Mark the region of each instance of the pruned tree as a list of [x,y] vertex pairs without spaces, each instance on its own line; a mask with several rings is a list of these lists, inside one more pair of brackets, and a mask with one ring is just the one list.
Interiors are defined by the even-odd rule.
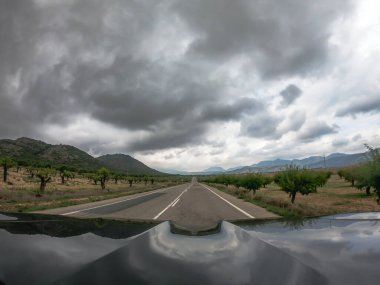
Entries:
[[29,165],[26,169],[26,172],[31,176],[29,177],[33,179],[35,174],[36,170],[34,167],[30,166]]
[[118,181],[123,178],[123,174],[119,173],[113,173],[112,175],[112,179],[113,179],[115,184],[118,184]]
[[69,170],[69,168],[65,166],[62,166],[58,168],[60,179],[61,177],[61,184],[65,184],[65,180],[72,179],[75,177],[75,173]]
[[12,158],[8,157],[1,157],[0,160],[0,164],[3,168],[3,181],[6,182],[7,182],[8,172],[9,168],[10,168],[16,165],[16,163]]
[[128,177],[127,180],[129,184],[129,188],[130,186],[131,188],[134,181],[136,184],[136,179],[135,181],[133,177]]
[[39,178],[40,182],[40,185],[39,192],[44,194],[47,183],[51,182],[52,177],[55,175],[55,171],[53,169],[47,168],[41,168],[36,170],[35,176]]
[[[101,188],[103,191],[106,187],[106,180],[107,182],[109,178],[111,174],[111,173],[107,168],[103,167],[99,169],[96,174],[97,174],[98,177],[101,184]],[[108,191],[110,190],[108,189],[107,189]]]

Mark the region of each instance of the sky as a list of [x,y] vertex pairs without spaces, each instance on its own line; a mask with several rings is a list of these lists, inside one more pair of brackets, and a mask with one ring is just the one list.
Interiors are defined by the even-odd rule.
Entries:
[[153,168],[197,171],[213,166],[230,167],[253,164],[263,160],[282,158],[296,158],[340,152],[351,153],[365,151],[364,143],[380,147],[380,12],[380,0],[322,0],[318,1],[288,0],[269,1],[257,0],[141,0],[137,1],[113,0],[1,0],[0,5],[0,138],[30,137],[54,144],[71,144],[95,156],[116,153],[130,154]]

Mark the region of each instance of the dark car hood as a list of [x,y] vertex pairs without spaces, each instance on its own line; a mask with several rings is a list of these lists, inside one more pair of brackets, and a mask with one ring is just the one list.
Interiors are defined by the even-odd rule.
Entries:
[[0,216],[0,280],[5,284],[202,284],[359,284],[376,284],[380,277],[378,262],[380,258],[380,227],[377,214],[362,216],[342,216],[294,221],[285,220],[269,221],[257,221],[235,225],[224,221],[216,231],[198,236],[181,235],[167,221],[158,225],[152,224],[102,220],[85,220],[39,215],[29,215],[5,214]]

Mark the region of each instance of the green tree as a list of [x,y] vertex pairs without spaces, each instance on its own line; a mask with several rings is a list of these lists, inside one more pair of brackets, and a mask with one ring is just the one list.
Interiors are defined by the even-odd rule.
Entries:
[[273,177],[269,176],[263,176],[263,187],[266,188],[266,186],[272,183],[273,181]]
[[250,191],[253,191],[253,195],[257,193],[255,192],[263,186],[264,179],[262,175],[260,174],[250,174],[242,177],[240,185]]
[[51,182],[52,177],[55,175],[55,171],[53,169],[47,168],[41,168],[36,170],[35,176],[39,178],[40,180],[40,187],[39,189],[40,193],[44,193],[47,183]]
[[290,165],[285,171],[276,174],[274,179],[275,183],[279,185],[283,191],[289,194],[292,203],[294,203],[297,193],[304,195],[308,195],[308,194],[316,192],[316,188],[318,183],[315,178],[316,176],[310,170],[300,169],[299,167]]
[[10,168],[16,165],[16,162],[12,159],[9,157],[4,157],[0,158],[0,164],[3,168],[3,181],[6,182],[7,182],[8,172],[9,168]]
[[350,182],[352,187],[356,186],[355,185],[355,181],[357,180],[357,175],[356,173],[357,167],[349,167],[342,169],[338,171],[338,174],[341,178],[342,176],[346,181]]
[[371,195],[370,190],[372,185],[371,184],[371,164],[369,163],[362,165],[359,167],[357,167],[356,172],[357,181],[355,183],[355,187],[361,190],[365,189],[366,193],[369,197],[370,193]]
[[380,154],[378,150],[368,145],[364,145],[369,151],[371,154],[371,160],[369,163],[369,172],[370,170],[369,179],[369,185],[373,187],[375,192],[376,192],[377,198],[377,203],[380,204]]
[[125,176],[121,173],[113,173],[112,175],[112,179],[113,179],[115,184],[118,184],[118,181],[124,177]]
[[66,166],[62,166],[58,168],[60,177],[61,179],[61,184],[64,184],[65,183],[65,179],[66,177],[65,173],[67,170]]
[[101,184],[101,189],[104,190],[106,186],[106,181],[108,181],[108,180],[111,175],[111,173],[107,168],[103,167],[102,167],[96,173],[99,178],[99,180]]
[[128,177],[127,180],[129,184],[129,187],[132,187],[133,182],[135,181],[133,177]]

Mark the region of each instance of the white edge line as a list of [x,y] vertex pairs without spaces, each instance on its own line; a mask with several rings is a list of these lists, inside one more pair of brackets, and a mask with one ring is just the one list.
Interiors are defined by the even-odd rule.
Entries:
[[233,207],[250,218],[254,219],[255,217],[251,215],[245,211],[241,209],[224,198],[218,194],[216,193],[206,186],[202,184],[201,185],[214,194],[220,198]]
[[66,213],[61,214],[59,215],[63,215],[63,216],[77,213],[82,212],[89,210],[94,209],[111,205],[123,202],[130,200],[136,199],[142,197],[153,194],[157,192],[158,192],[171,189],[172,188],[176,187],[177,186],[172,186],[172,187],[151,191],[148,193],[143,194],[135,197],[129,198],[122,200],[110,203],[104,204],[97,206],[83,209]]
[[187,188],[178,195],[180,196],[178,196],[165,208],[152,219],[155,220],[158,218],[169,208],[176,202],[179,202],[176,200],[180,200],[178,199],[189,189]]

